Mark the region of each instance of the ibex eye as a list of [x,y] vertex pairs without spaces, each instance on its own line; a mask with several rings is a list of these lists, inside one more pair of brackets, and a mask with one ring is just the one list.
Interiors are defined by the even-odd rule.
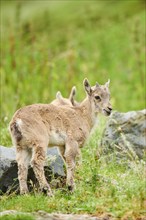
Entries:
[[101,100],[100,96],[95,96],[95,99],[99,101]]

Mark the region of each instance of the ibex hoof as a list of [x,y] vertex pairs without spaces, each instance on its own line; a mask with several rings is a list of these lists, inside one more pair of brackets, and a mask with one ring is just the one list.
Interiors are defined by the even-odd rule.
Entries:
[[26,195],[30,192],[29,191],[24,189],[25,190],[22,190],[20,191],[20,195]]
[[50,197],[53,197],[53,194],[50,188],[46,187],[45,186],[42,190],[43,193]]
[[68,185],[68,190],[71,192],[75,191],[74,190],[74,186],[70,185]]
[[47,196],[50,197],[54,197],[54,193],[53,195],[52,191],[48,191],[50,192],[47,192]]

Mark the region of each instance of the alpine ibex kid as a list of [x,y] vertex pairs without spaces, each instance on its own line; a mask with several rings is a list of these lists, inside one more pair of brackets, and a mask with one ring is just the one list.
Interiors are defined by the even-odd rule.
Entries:
[[[76,92],[76,88],[77,87],[73,86],[70,93],[69,98],[64,98],[59,90],[56,94],[56,99],[51,102],[51,104],[53,104],[57,106],[65,105],[73,107],[71,106],[78,106],[79,104],[75,99]],[[82,157],[80,148],[78,148],[78,152],[76,157],[78,165],[81,165],[82,163]],[[60,145],[59,150],[61,155],[64,160],[65,160],[64,153],[64,145],[62,148]]]
[[112,108],[110,102],[109,81],[104,85],[99,85],[97,82],[95,86],[91,87],[87,79],[83,82],[85,90],[87,94],[85,99],[77,106],[58,106],[51,104],[35,104],[24,107],[18,110],[14,115],[10,123],[10,131],[14,145],[16,146],[16,158],[18,165],[18,176],[21,194],[28,192],[27,182],[27,178],[28,166],[30,162],[38,181],[41,189],[49,195],[53,195],[52,194],[50,187],[46,180],[44,173],[44,165],[46,154],[47,147],[56,146],[62,148],[62,153],[64,156],[66,162],[67,172],[67,181],[68,189],[72,191],[74,188],[74,181],[75,159],[79,147],[82,147],[89,136],[91,130],[95,124],[98,113],[102,113],[106,115],[110,115]]

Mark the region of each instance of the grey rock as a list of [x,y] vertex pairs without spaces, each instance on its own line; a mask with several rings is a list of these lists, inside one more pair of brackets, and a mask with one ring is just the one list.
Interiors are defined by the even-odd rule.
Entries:
[[99,152],[105,154],[115,152],[118,157],[122,157],[134,159],[143,159],[145,154],[146,146],[146,109],[138,111],[131,111],[126,113],[114,112],[110,116],[105,129],[103,133],[102,138],[100,143]]
[[6,147],[0,146],[0,178],[5,171],[7,169],[11,166],[11,163],[15,161],[15,158],[16,152],[14,147],[8,148],[10,147]]
[[[10,193],[14,191],[19,191],[18,184],[17,174],[18,170],[16,161],[15,156],[16,158],[16,151],[15,147],[6,147],[0,146],[0,194],[7,193],[5,192]],[[60,177],[64,179],[65,178],[64,167],[64,162],[62,158],[58,152],[57,148],[49,148],[47,151],[47,157],[45,169],[45,173],[46,177],[49,182],[52,180],[52,177],[57,178],[57,180],[61,178]],[[30,191],[33,188],[32,183],[36,185],[37,185],[37,181],[33,172],[32,168],[29,168],[28,177],[28,184]],[[59,182],[57,181],[55,186],[59,186],[60,180]]]
[[54,148],[48,148],[47,151],[47,157],[49,164],[50,168],[52,169],[53,173],[61,176],[65,176],[64,169],[63,170],[64,164],[64,162],[62,158],[58,152],[58,150],[55,146]]

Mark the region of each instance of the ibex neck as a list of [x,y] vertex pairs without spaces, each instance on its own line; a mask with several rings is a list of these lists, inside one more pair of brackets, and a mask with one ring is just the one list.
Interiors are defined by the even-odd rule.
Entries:
[[96,122],[96,117],[93,107],[89,98],[87,97],[82,101],[81,106],[83,116],[87,122],[90,128],[90,130],[91,130]]

